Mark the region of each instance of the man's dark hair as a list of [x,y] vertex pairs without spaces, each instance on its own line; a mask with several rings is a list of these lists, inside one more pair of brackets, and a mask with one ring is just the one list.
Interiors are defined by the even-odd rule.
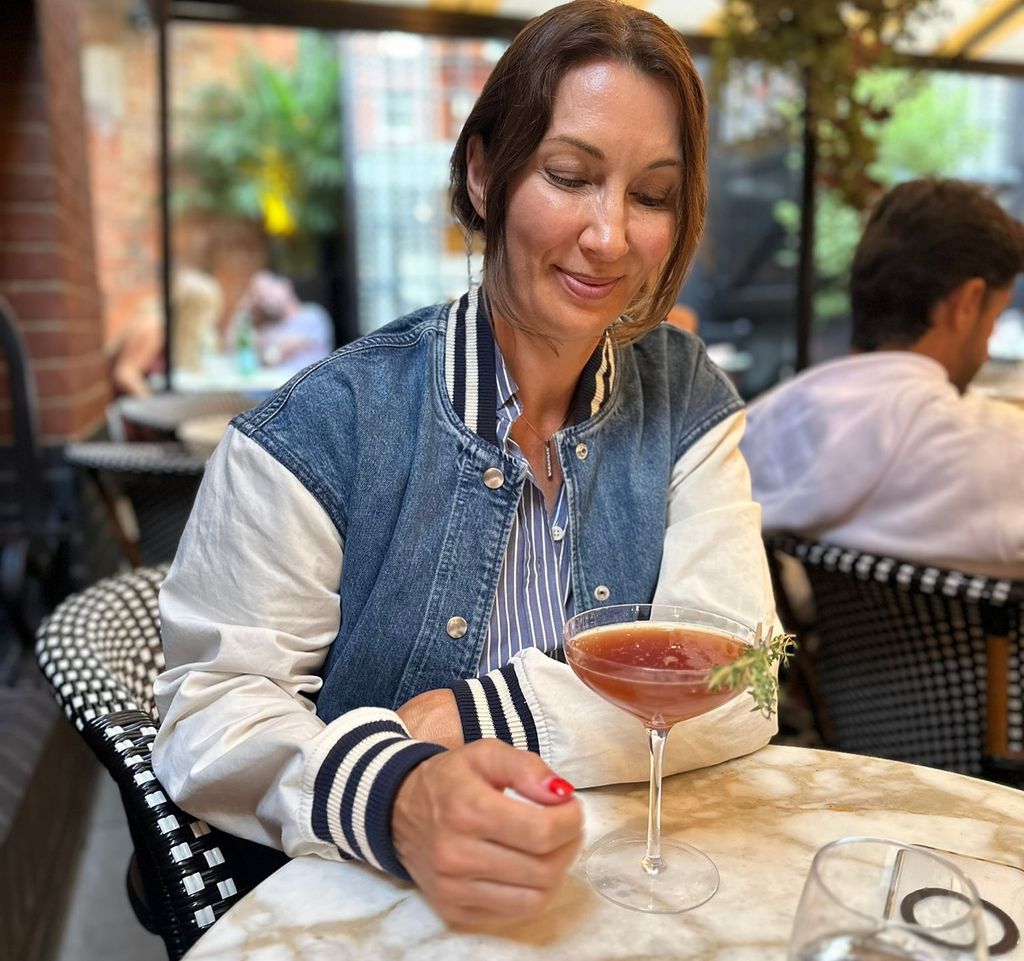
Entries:
[[1006,288],[1024,268],[1024,229],[982,187],[957,180],[928,178],[904,183],[890,190],[875,206],[856,251],[851,272],[852,347],[861,351],[905,347],[917,341],[929,329],[931,308],[964,282],[975,277],[983,278],[990,290]]

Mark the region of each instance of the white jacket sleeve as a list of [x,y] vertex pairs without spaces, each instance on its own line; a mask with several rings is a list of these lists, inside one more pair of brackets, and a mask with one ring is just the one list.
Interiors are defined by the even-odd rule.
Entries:
[[170,795],[184,809],[233,834],[279,848],[292,856],[313,853],[329,858],[354,856],[406,878],[390,842],[390,809],[394,794],[408,770],[442,748],[412,740],[395,712],[374,708],[357,708],[326,724],[316,716],[310,696],[320,689],[319,671],[340,624],[341,538],[334,524],[306,488],[254,441],[231,428],[208,465],[196,504],[159,598],[166,669],[156,680],[155,691],[161,723],[154,747],[154,769]]
[[[672,472],[661,568],[654,602],[683,605],[720,613],[745,623],[775,625],[774,599],[761,536],[760,509],[752,500],[749,473],[738,447],[746,416],[741,410],[708,432],[679,459]],[[500,670],[453,686],[467,739],[496,735],[520,747],[536,750],[553,769],[579,787],[644,780],[649,772],[646,736],[641,723],[586,689],[567,665],[529,648]],[[746,692],[711,712],[676,725],[666,747],[665,774],[714,764],[761,748],[777,730],[777,720],[763,718]]]

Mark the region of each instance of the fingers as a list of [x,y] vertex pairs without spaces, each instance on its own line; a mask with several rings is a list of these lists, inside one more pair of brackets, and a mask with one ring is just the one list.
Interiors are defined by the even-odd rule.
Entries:
[[[559,783],[541,759],[500,742],[478,742],[428,759],[411,772],[397,793],[391,820],[396,854],[440,915],[450,922],[471,923],[490,917],[523,916],[540,912],[555,894],[578,851],[582,837],[582,810],[564,783]],[[507,787],[546,799],[543,805],[504,794]]]
[[492,920],[529,917],[541,914],[553,899],[551,890],[502,884],[480,879],[468,880],[454,878],[444,880],[438,890],[444,906],[439,912],[448,923],[470,925]]
[[[559,849],[581,834],[582,826],[582,810],[573,797],[572,786],[556,776],[538,756],[511,747],[499,741],[479,741],[467,747],[465,757],[474,774],[495,790],[464,791],[453,797],[446,818],[449,828],[468,837],[476,837],[535,855],[542,855]],[[511,788],[525,800],[503,794],[503,788]],[[543,804],[540,810],[532,801]]]
[[504,742],[492,739],[484,739],[469,745],[467,757],[471,758],[475,770],[489,783],[498,788],[511,788],[524,797],[542,804],[561,803],[573,794],[573,786],[557,776],[538,755],[514,748]]
[[444,821],[451,830],[537,856],[557,850],[578,836],[582,828],[582,812],[578,802],[570,797],[560,804],[543,807],[494,790],[476,793],[467,792],[454,799]]
[[489,920],[534,916],[543,912],[555,897],[568,870],[578,854],[579,840],[574,841],[542,858],[533,858],[492,845],[479,846],[475,850],[470,846],[454,860],[449,858],[446,864],[450,871],[438,874],[425,893],[443,918],[450,923],[475,924]]
[[[439,876],[453,881],[460,880],[474,884],[484,880],[496,884],[540,890],[548,890],[558,885],[573,862],[579,849],[579,838],[574,838],[561,847],[542,855],[532,855],[490,842],[470,841],[457,846],[451,845],[437,851],[434,862]],[[469,900],[466,904],[476,903]]]

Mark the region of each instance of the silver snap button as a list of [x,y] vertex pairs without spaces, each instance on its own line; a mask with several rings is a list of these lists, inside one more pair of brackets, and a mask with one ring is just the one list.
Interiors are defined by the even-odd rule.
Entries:
[[610,596],[610,591],[608,587],[604,585],[598,585],[593,592],[595,599],[599,601],[606,601]]
[[553,526],[551,531],[552,537],[554,541],[559,542],[563,540],[565,532],[563,528],[558,525]]
[[589,453],[587,445],[583,443],[578,443],[575,448],[576,455],[579,460],[585,460]]
[[483,474],[483,482],[486,487],[493,490],[500,488],[504,483],[505,478],[503,472],[499,469],[495,467],[490,467],[485,470]]
[[464,636],[467,632],[468,628],[467,622],[462,616],[453,616],[448,621],[446,627],[447,634],[454,639],[458,639]]

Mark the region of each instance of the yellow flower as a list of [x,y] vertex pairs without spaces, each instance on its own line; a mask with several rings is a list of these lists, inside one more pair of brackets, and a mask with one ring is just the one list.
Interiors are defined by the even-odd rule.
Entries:
[[296,232],[297,226],[292,207],[294,201],[291,170],[275,148],[266,148],[263,153],[263,164],[261,172],[262,188],[260,196],[260,202],[264,217],[264,227],[271,236],[288,236]]
[[297,224],[285,197],[271,190],[265,190],[261,195],[261,203],[264,219],[264,226],[267,232],[274,236],[288,236],[295,233]]

